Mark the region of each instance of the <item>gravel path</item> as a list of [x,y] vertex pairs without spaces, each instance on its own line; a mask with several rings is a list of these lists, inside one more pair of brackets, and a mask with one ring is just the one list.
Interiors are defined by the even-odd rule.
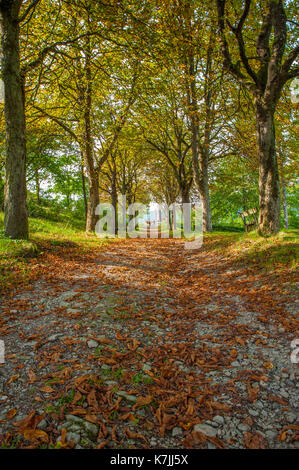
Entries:
[[50,258],[42,279],[2,300],[0,319],[0,338],[5,341],[6,362],[0,366],[0,447],[87,448],[298,448],[298,365],[291,362],[291,343],[296,337],[296,315],[299,303],[296,293],[294,275],[283,278],[277,274],[237,265],[232,261],[205,250],[194,252],[185,251],[183,242],[174,240],[129,240],[108,245],[104,250],[93,255],[72,253],[71,249],[62,255],[58,253]]

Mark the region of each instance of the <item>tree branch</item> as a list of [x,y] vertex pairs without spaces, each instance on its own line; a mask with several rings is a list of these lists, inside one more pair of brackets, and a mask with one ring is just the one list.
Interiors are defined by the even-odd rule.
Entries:
[[57,124],[62,128],[77,142],[78,142],[78,138],[76,134],[73,132],[71,128],[64,123],[58,118],[54,116],[51,115],[41,108],[36,105],[32,105],[35,109],[42,113],[45,117],[47,117]]
[[19,17],[18,22],[20,23],[24,21],[27,17],[31,11],[31,10],[35,11],[34,10],[37,5],[41,0],[33,0],[29,6],[27,8],[21,17]]

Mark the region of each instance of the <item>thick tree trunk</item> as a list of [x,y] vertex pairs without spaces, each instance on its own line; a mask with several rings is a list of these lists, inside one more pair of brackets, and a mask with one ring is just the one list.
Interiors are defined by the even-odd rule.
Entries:
[[116,187],[116,184],[113,184],[112,187],[111,198],[111,202],[115,212],[115,234],[117,234],[118,230],[118,220],[117,211],[118,195]]
[[117,151],[111,153],[112,165],[109,165],[109,166],[111,173],[111,202],[114,209],[114,219],[115,235],[117,235],[118,231],[118,213],[117,215],[118,201],[117,180],[117,176],[116,157]]
[[99,187],[98,174],[99,173],[95,172],[92,177],[89,178],[89,195],[87,211],[86,224],[86,232],[94,232],[98,219],[98,215],[96,215],[96,209],[99,204]]
[[[86,48],[85,52],[86,56],[85,70],[86,78],[86,99],[84,113],[84,161],[86,162],[87,168],[89,187],[89,195],[86,222],[86,232],[94,232],[98,219],[98,215],[96,215],[96,209],[99,203],[99,170],[96,165],[94,158],[94,149],[92,131],[92,120],[91,116],[92,106],[92,84],[91,61],[91,53],[90,38],[89,35],[86,39]],[[91,21],[89,17],[87,21]]]
[[[195,182],[200,195],[203,211],[203,232],[212,232],[212,223],[210,203],[209,185],[208,166],[208,156],[202,151],[199,158],[195,157],[193,160],[193,169]],[[198,160],[199,160],[199,169],[198,166]]]
[[[191,211],[185,211],[187,210],[183,211],[183,226],[181,229],[181,234],[182,238],[185,234],[187,235],[191,230]],[[190,204],[190,190],[188,186],[184,186],[182,187],[181,188],[181,192],[182,204]]]
[[[93,150],[92,139],[89,131],[88,118],[87,121],[83,138],[84,142],[81,148],[82,156],[82,167],[81,171],[82,177],[82,185],[85,189],[84,199],[86,215],[86,232],[94,232],[96,225],[98,221],[98,215],[96,215],[96,209],[99,204],[99,170],[94,166],[93,155]],[[83,167],[84,163],[86,165],[88,185],[89,191],[88,199],[87,201],[85,182],[84,168]]]
[[186,203],[186,204],[190,203],[190,191],[188,187],[184,186],[183,185],[180,189],[181,194],[182,204]]
[[[190,89],[187,89],[187,95],[189,104],[189,108],[191,125],[191,137],[192,163],[194,179],[195,183],[200,194],[203,210],[203,232],[212,232],[212,223],[210,205],[209,187],[208,180],[209,177],[208,172],[208,152],[206,148],[209,143],[209,130],[210,124],[209,122],[207,128],[205,131],[205,147],[199,145],[198,131],[199,129],[197,95],[193,52],[191,52],[189,56],[189,72],[191,79]],[[210,104],[206,97],[207,118],[209,119],[209,108]]]
[[2,74],[5,91],[5,110],[6,132],[6,162],[5,201],[4,205],[5,211],[5,235],[14,239],[28,239],[28,218],[26,198],[26,144],[24,82],[20,70],[19,39],[18,9],[12,2],[8,2],[8,6],[2,6],[0,13],[1,18],[2,40],[1,38],[3,59],[2,62]]
[[257,140],[259,161],[259,231],[260,235],[270,235],[279,232],[280,228],[280,192],[279,175],[275,147],[274,111],[267,108],[260,103],[256,103]]
[[172,232],[173,228],[173,212],[170,210],[168,210],[168,219],[169,231]]

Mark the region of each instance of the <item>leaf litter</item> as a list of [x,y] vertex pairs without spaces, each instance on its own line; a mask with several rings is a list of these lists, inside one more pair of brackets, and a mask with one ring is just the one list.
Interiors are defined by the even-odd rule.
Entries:
[[281,279],[294,283],[294,272],[266,273],[254,267],[236,265],[235,261],[207,251],[185,252],[182,240],[126,240],[106,246],[102,251],[80,253],[75,247],[65,247],[58,252],[45,254],[38,278],[30,285],[19,287],[2,299],[0,329],[0,337],[5,341],[6,361],[0,368],[0,446],[5,447],[34,448],[179,448],[293,448],[298,446],[298,433],[296,385],[298,366],[290,361],[290,345],[296,334],[297,323],[293,307],[298,301],[292,291],[286,297],[281,295]]

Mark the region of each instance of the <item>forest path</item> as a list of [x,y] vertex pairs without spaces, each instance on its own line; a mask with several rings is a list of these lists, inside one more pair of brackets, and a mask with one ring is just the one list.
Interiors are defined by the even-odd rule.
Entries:
[[18,290],[6,299],[2,299],[0,336],[5,342],[6,361],[0,368],[0,446],[15,447],[148,448],[292,448],[298,445],[296,380],[299,366],[290,361],[291,343],[294,339],[295,294],[282,286],[275,275],[235,264],[230,260],[204,248],[196,252],[184,250],[184,243],[179,240],[127,240],[106,245],[105,249],[92,253],[78,253],[67,247],[46,257],[43,277],[24,290]]

